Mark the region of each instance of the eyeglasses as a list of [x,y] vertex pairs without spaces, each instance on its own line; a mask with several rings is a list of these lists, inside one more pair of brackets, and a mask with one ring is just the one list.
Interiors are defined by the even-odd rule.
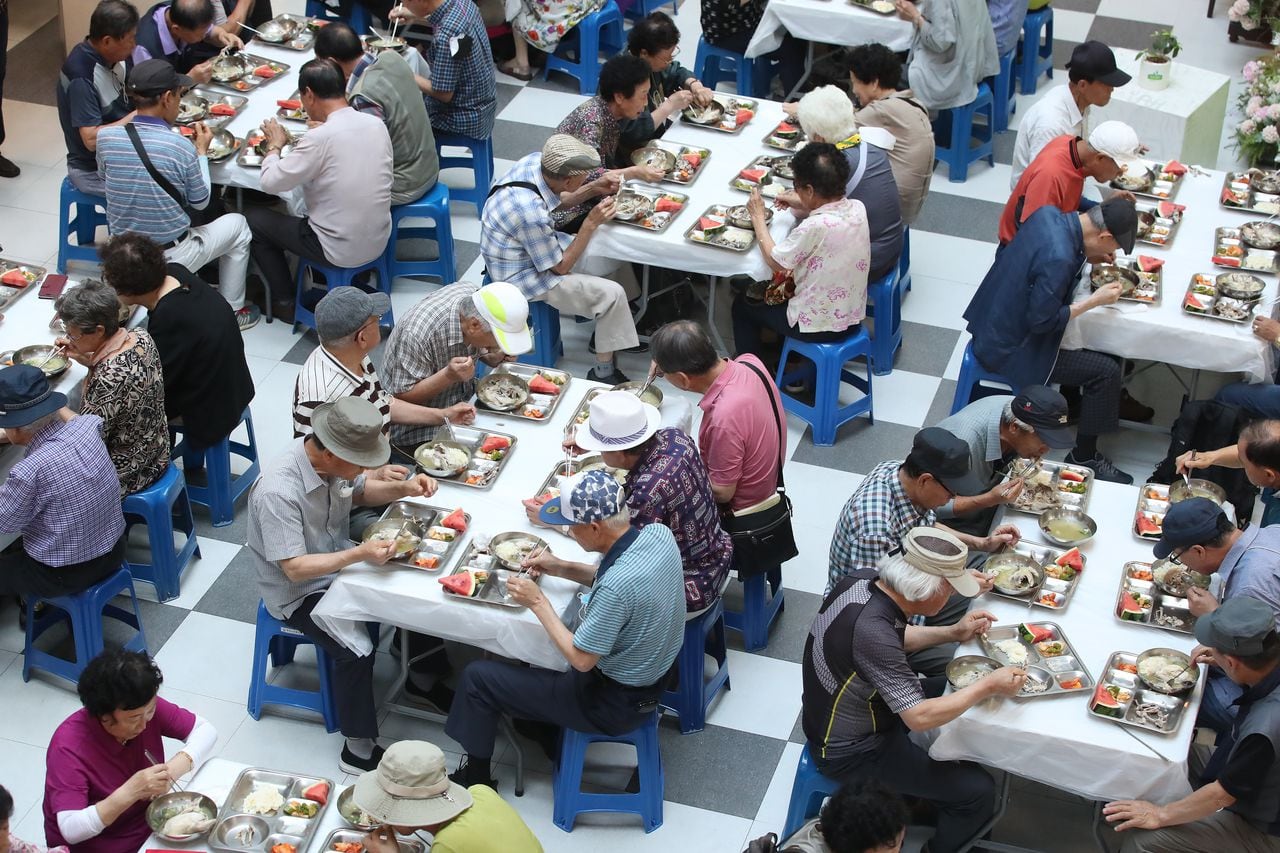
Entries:
[[96,326],[87,331],[82,330],[81,334],[77,335],[72,335],[68,328],[65,333],[66,338],[72,343],[76,343],[83,338],[96,333],[101,326]]
[[1176,552],[1171,552],[1167,558],[1168,562],[1174,565],[1181,566],[1185,565],[1180,558],[1190,549],[1189,548],[1184,548]]

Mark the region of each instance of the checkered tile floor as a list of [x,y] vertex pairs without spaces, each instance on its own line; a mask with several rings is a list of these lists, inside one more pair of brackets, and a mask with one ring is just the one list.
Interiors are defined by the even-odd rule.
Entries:
[[[552,827],[549,768],[536,766],[524,798],[513,801],[550,851],[626,850],[740,851],[749,839],[781,828],[802,739],[799,727],[802,645],[825,583],[827,544],[843,499],[878,461],[903,456],[916,429],[947,414],[966,337],[960,315],[991,261],[998,213],[1007,196],[1013,135],[998,138],[996,167],[977,165],[965,184],[949,184],[943,167],[913,235],[913,292],[905,299],[905,343],[892,375],[875,379],[877,423],[848,424],[833,448],[815,448],[798,420],[790,421],[788,481],[796,506],[801,555],[784,570],[788,605],[764,653],[730,652],[732,687],[714,706],[705,732],[685,737],[663,727],[667,806],[663,828],[647,837],[628,818],[587,817],[571,835]],[[164,605],[144,601],[142,614],[152,650],[165,672],[164,695],[206,716],[219,730],[219,752],[231,760],[343,777],[336,764],[341,741],[312,720],[271,715],[256,723],[244,713],[257,591],[243,547],[244,513],[225,528],[199,527],[203,556],[184,577],[181,597]],[[1074,44],[1092,37],[1117,46],[1143,48],[1151,30],[1175,24],[1186,49],[1179,61],[1233,75],[1260,48],[1226,42],[1226,0],[1208,22],[1203,0],[1055,0],[1055,56],[1060,69]],[[57,723],[79,705],[72,691],[46,680],[21,683],[21,638],[11,606],[0,610],[0,781],[12,790],[18,807],[11,825],[21,838],[40,840],[44,748]],[[0,182],[0,240],[6,255],[50,264],[55,254],[56,196],[63,173],[63,146],[51,98],[14,101],[4,104],[10,135],[2,151],[24,168],[20,179]],[[289,403],[299,366],[315,344],[314,337],[295,337],[281,324],[262,324],[245,335],[257,393],[252,407],[263,456],[277,454],[289,440]],[[500,75],[500,106],[495,138],[498,174],[541,143],[581,99],[562,76],[526,84]],[[1001,839],[1048,851],[1088,850],[1089,804],[1032,782],[1016,784],[1010,813],[995,834]],[[42,0],[9,0],[14,13],[9,74],[47,31],[53,6]],[[1104,440],[1104,449],[1133,474],[1143,477],[1164,450],[1164,437],[1124,432]],[[459,269],[477,280],[479,225],[469,204],[452,213]],[[426,738],[457,756],[459,748],[436,726],[394,717],[383,722],[384,739]],[[584,327],[565,324],[566,367],[581,375],[588,365]],[[1139,385],[1134,394],[1158,407],[1157,422],[1168,424],[1174,415],[1167,386]],[[685,2],[677,16],[690,57],[699,32],[696,2]],[[397,310],[404,311],[430,288],[404,280],[393,295]],[[605,781],[624,782],[629,772],[604,758],[599,769]],[[384,654],[379,659],[379,684],[389,684],[394,663]],[[499,763],[503,794],[511,792],[512,767]],[[621,365],[635,376],[647,362],[630,356]],[[276,1],[282,12],[302,5],[301,0]],[[446,173],[447,183],[470,177]],[[1032,99],[1021,97],[1020,114]],[[1232,162],[1224,147],[1223,168]]]

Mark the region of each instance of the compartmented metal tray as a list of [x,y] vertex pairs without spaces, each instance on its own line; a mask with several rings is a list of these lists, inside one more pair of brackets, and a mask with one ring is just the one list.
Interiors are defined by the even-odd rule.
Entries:
[[[327,784],[329,798],[335,794],[335,784],[329,779],[251,767],[241,772],[232,787],[218,815],[218,820],[204,842],[210,849],[240,853],[255,851],[269,853],[274,845],[282,843],[293,845],[298,853],[303,853],[309,846],[321,822],[327,805],[304,799],[301,792],[318,782]],[[273,789],[286,801],[282,807],[269,814],[255,814],[245,810],[245,800],[256,788]],[[301,800],[318,806],[316,813],[308,818],[285,815],[283,810],[291,802]]]
[[[758,187],[763,197],[771,199],[786,191],[793,189],[794,184],[790,176],[789,167],[790,155],[760,155],[751,160],[743,170],[729,181],[730,188],[747,193]],[[763,170],[763,174],[758,182],[743,177],[742,172],[755,169]]]
[[[1081,553],[1081,570],[1073,570],[1073,575],[1068,579],[1046,575],[1040,586],[1032,589],[1023,595],[1014,595],[993,588],[989,594],[1036,606],[1048,609],[1061,610],[1066,608],[1073,596],[1088,559]],[[1022,539],[1010,551],[1029,558],[1044,569],[1052,568],[1064,576],[1068,573],[1063,570],[1069,567],[1057,566],[1055,561],[1072,549],[1034,542]],[[999,557],[996,553],[989,559],[988,564]],[[984,567],[984,571],[991,572],[990,568]]]
[[[1094,477],[1092,469],[1041,459],[1038,464],[1039,472],[1030,476],[1022,493],[1015,502],[1005,506],[1010,510],[1038,516],[1046,509],[1059,506],[1070,506],[1085,511],[1092,493]],[[1032,460],[1026,458],[1017,458],[1010,466],[1010,474],[1023,470]],[[1063,488],[1063,484],[1068,482],[1075,483],[1070,489]],[[1069,472],[1067,479],[1063,478],[1062,471]],[[1083,491],[1079,490],[1078,483],[1083,483]],[[1039,485],[1033,490],[1033,480]],[[1074,476],[1084,478],[1077,481]]]
[[1230,210],[1253,212],[1268,216],[1280,213],[1280,173],[1271,173],[1256,169],[1251,169],[1244,172],[1227,172],[1220,197],[1221,206]]
[[1136,235],[1136,242],[1159,246],[1167,246],[1172,243],[1182,218],[1184,207],[1170,202],[1152,202],[1144,201],[1136,203],[1135,208],[1138,215],[1138,228]]
[[[1030,622],[1024,624],[994,627],[985,635],[978,637],[984,653],[1000,665],[1026,666],[1029,675],[1028,684],[1044,684],[1044,689],[1038,692],[1025,691],[1013,698],[1035,698],[1093,690],[1094,680],[1057,623],[1049,622]],[[998,646],[1013,641],[1026,651],[1026,663],[1017,663]],[[1033,642],[1029,637],[1028,625],[1048,631],[1045,639]]]
[[613,469],[605,464],[601,455],[597,453],[588,453],[570,460],[560,460],[550,471],[535,494],[538,498],[554,489],[558,493],[558,481],[561,477],[575,475],[589,470],[602,469],[609,470],[619,482],[625,482],[627,471],[623,469]]
[[265,25],[274,22],[293,22],[301,25],[300,29],[288,39],[274,40],[258,35],[254,35],[254,40],[271,46],[301,52],[308,51],[313,48],[316,35],[315,19],[287,14],[281,14],[265,23],[260,29],[268,29]]
[[[612,222],[658,233],[665,231],[669,224],[686,206],[689,198],[687,194],[661,189],[651,185],[635,181],[628,181],[623,183],[616,198],[620,212],[627,203],[623,200],[628,196],[639,196],[648,202],[636,202],[638,212],[624,216],[616,213]],[[663,199],[670,203],[679,204],[679,209],[658,211],[654,208]]]
[[[523,605],[517,604],[506,595],[506,581],[509,576],[519,574],[504,567],[494,554],[489,550],[489,546],[481,548],[473,539],[460,562],[448,575],[457,575],[466,572],[485,572],[483,581],[478,587],[475,595],[467,596],[457,594],[445,587],[444,592],[446,597],[454,600],[500,607],[516,610],[523,609]],[[519,532],[520,536],[545,544],[545,540],[536,534]],[[530,580],[540,584],[540,579],[526,574]],[[497,539],[505,534],[499,534],[492,539]]]
[[1190,612],[1187,598],[1174,596],[1161,590],[1154,581],[1155,573],[1163,562],[1152,563],[1132,561],[1124,564],[1114,609],[1114,617],[1121,622],[1184,634],[1193,634],[1196,617]]
[[[1135,196],[1155,199],[1160,201],[1171,200],[1176,194],[1181,181],[1182,175],[1173,175],[1163,171],[1163,164],[1149,163],[1149,180],[1142,186],[1123,185],[1118,178],[1110,182],[1111,187],[1118,190],[1130,192]],[[1139,164],[1135,164],[1131,169],[1135,168]]]
[[1221,227],[1215,229],[1213,254],[1211,260],[1214,265],[1237,271],[1273,274],[1280,272],[1280,253],[1273,249],[1261,249],[1250,246],[1242,238],[1240,228]]
[[750,117],[739,124],[736,116],[737,112],[744,109],[752,112],[751,119],[758,110],[759,101],[752,99],[738,97],[721,93],[715,93],[713,100],[721,105],[722,109],[718,120],[706,121],[696,120],[691,117],[695,108],[687,108],[681,112],[681,121],[699,127],[731,134],[739,131],[749,123]]
[[897,9],[891,0],[848,0],[849,5],[855,6],[882,15],[887,16],[894,15]]
[[1142,486],[1135,511],[1133,531],[1138,538],[1155,541],[1160,538],[1164,515],[1168,512],[1170,504],[1169,486],[1157,483],[1147,483]]
[[[260,127],[248,133],[242,141],[236,159],[236,163],[246,168],[260,168],[265,157],[257,151],[256,146],[263,138],[263,133]],[[289,136],[289,140],[279,154],[282,158],[288,155],[294,146],[301,138],[306,128],[285,128]]]
[[539,375],[548,381],[559,386],[559,393],[553,395],[531,393],[527,401],[514,409],[505,411],[491,407],[477,397],[475,404],[477,411],[503,416],[544,423],[552,417],[572,379],[571,374],[560,370],[512,362],[504,364],[497,369],[486,374],[486,378],[498,374],[507,373],[528,381]]
[[[800,125],[798,119],[793,120],[785,120],[773,128],[762,140],[766,146],[793,153],[807,143],[807,137]],[[794,128],[796,135],[792,137],[784,137],[778,136],[778,131],[784,124]]]
[[[299,106],[295,111],[279,105],[279,101],[277,101],[278,108],[276,112],[276,118],[280,120],[300,124],[306,126],[310,118],[303,107]],[[287,99],[279,99],[282,100],[291,100],[300,102],[300,91],[296,91]]]
[[[315,853],[341,853],[335,845],[340,843],[347,844],[358,844],[363,851],[364,838],[368,833],[363,830],[340,827],[332,831],[325,840],[323,846],[315,848]],[[396,839],[400,853],[426,853],[427,849],[425,842],[418,838],[402,836],[397,833]]]
[[[188,112],[184,114],[181,110],[174,124],[187,125],[202,121],[212,129],[223,128],[241,113],[248,102],[247,98],[241,95],[229,94],[214,90],[198,84],[191,89],[183,99],[184,104],[189,102],[191,96],[204,101],[199,112]],[[208,108],[218,104],[234,109],[233,115],[211,115]]]
[[[1182,303],[1183,313],[1229,323],[1241,324],[1250,322],[1260,300],[1241,301],[1224,296],[1219,293],[1215,275],[1197,273],[1192,276]],[[1220,313],[1225,310],[1233,311],[1231,315]],[[1214,292],[1211,296],[1208,292],[1209,288]],[[1244,311],[1243,315],[1238,315],[1238,311]]]
[[595,397],[610,389],[604,388],[593,388],[586,393],[571,419],[570,423],[574,425],[579,425],[585,421],[589,415],[589,404]]
[[[656,148],[671,155],[672,167],[666,168],[662,181],[686,186],[692,184],[703,170],[712,153],[710,149],[655,139],[650,141],[642,148],[633,153],[632,157],[634,164],[639,165],[644,162],[642,154],[648,148]],[[686,158],[694,155],[697,159],[697,165]]]
[[[15,271],[20,273],[25,283],[10,284],[6,282],[0,282],[4,288],[8,288],[10,292],[24,290],[29,286],[42,280],[47,271],[46,267],[8,259],[0,258],[0,277]],[[4,290],[0,288],[0,298],[4,298],[5,294]]]
[[[235,92],[247,92],[255,90],[285,74],[291,67],[290,65],[264,57],[244,52],[239,54],[247,62],[247,71],[239,77],[224,81],[213,79],[208,86],[231,90]],[[258,68],[269,67],[275,73],[269,77],[258,76],[255,72]]]
[[[1160,305],[1162,298],[1162,275],[1163,265],[1152,271],[1144,271],[1137,257],[1117,257],[1113,265],[1128,270],[1138,277],[1138,283],[1132,288],[1122,293],[1119,300],[1147,304]],[[1092,268],[1090,282],[1092,288],[1096,290],[1098,286],[1092,281]]]
[[[754,231],[738,227],[728,223],[729,213],[732,205],[714,204],[707,208],[691,226],[684,233],[685,239],[696,244],[718,248],[740,253],[748,252],[754,245],[756,240]],[[699,226],[703,217],[715,217],[725,221],[723,230],[711,233],[701,230]]]
[[[453,440],[469,448],[471,455],[467,468],[457,474],[447,477],[428,474],[443,483],[448,483],[469,488],[485,490],[491,488],[505,466],[517,444],[517,438],[510,434],[470,427],[452,426]],[[494,436],[507,439],[509,444],[506,448],[487,454],[481,454],[480,448],[485,439]],[[442,432],[437,438],[418,446],[431,445],[436,440],[446,440],[447,433]]]
[[[1183,696],[1171,696],[1145,687],[1136,674],[1137,653],[1119,651],[1109,657],[1100,679],[1099,687],[1089,701],[1088,709],[1091,715],[1113,722],[1162,734],[1176,733],[1189,703],[1190,692]],[[1098,704],[1099,695],[1105,690],[1119,705],[1114,708],[1100,708]]]
[[[445,566],[465,536],[465,531],[458,531],[440,525],[440,521],[451,513],[452,509],[401,500],[390,504],[378,521],[371,523],[364,532],[362,539],[367,542],[379,529],[403,530],[418,540],[409,550],[399,553],[389,561],[404,566],[432,571],[437,571]],[[471,528],[471,514],[464,512],[467,528]]]

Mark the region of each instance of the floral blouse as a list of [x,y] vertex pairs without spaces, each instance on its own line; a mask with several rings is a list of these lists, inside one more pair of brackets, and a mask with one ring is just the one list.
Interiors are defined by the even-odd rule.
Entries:
[[[26,842],[9,832],[8,840],[10,853],[68,853],[68,848],[65,846],[49,847],[39,844]],[[0,8],[3,8],[3,2],[0,2]]]
[[790,270],[795,283],[795,294],[787,303],[788,323],[802,332],[841,332],[861,322],[866,314],[867,283],[870,260],[870,241],[868,221],[864,204],[856,199],[842,199],[815,209],[773,248],[773,258],[779,265]]
[[[596,150],[600,158],[601,166],[586,174],[586,182],[593,181],[606,171],[617,167],[615,157],[619,141],[620,123],[612,114],[604,100],[597,95],[581,104],[562,120],[554,132],[570,135]],[[580,217],[590,210],[600,200],[596,198],[570,208],[556,208],[551,217],[557,228]]]
[[604,0],[524,0],[521,9],[512,20],[512,29],[531,45],[548,53],[554,53],[561,39],[586,16],[602,8]]
[[151,485],[165,472],[169,462],[170,441],[165,410],[162,368],[158,351],[152,338],[144,330],[133,331],[136,343],[91,368],[84,387],[82,413],[98,415],[104,422],[104,435],[107,447],[120,479],[122,497]]

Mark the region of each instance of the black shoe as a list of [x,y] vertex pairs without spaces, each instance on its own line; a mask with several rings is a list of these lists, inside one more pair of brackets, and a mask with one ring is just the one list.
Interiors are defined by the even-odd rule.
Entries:
[[14,178],[20,175],[21,171],[17,165],[0,154],[0,177],[7,178]]
[[498,786],[497,780],[493,778],[487,778],[483,775],[472,772],[468,757],[464,756],[455,772],[448,775],[451,781],[466,788],[478,784],[485,785],[496,790]]
[[1095,478],[1104,481],[1129,485],[1133,483],[1133,477],[1119,469],[1108,459],[1099,452],[1094,458],[1086,460],[1077,458],[1074,450],[1065,457],[1065,463],[1088,467],[1094,471]]
[[592,367],[588,372],[587,379],[591,381],[596,381],[611,385],[616,385],[630,381],[629,378],[616,367],[611,367],[611,372],[606,374],[600,373],[597,368]]
[[345,773],[358,774],[376,769],[381,758],[385,751],[381,746],[375,746],[373,752],[369,758],[361,758],[355,755],[345,744],[340,757],[340,767]]
[[[648,343],[641,341],[634,347],[618,350],[621,352],[636,354],[642,354],[650,352]],[[593,332],[588,341],[588,349],[591,354],[596,354],[595,336]]]
[[1120,419],[1134,422],[1143,423],[1151,421],[1155,413],[1153,408],[1141,403],[1130,395],[1128,391],[1124,389],[1119,405],[1119,415]]
[[558,763],[559,755],[559,740],[561,728],[551,723],[521,719],[513,719],[513,726],[516,732],[537,745],[552,764]]
[[415,704],[423,706],[444,716],[448,715],[456,693],[439,679],[430,690],[424,690],[416,685],[410,676],[404,686],[404,696]]

